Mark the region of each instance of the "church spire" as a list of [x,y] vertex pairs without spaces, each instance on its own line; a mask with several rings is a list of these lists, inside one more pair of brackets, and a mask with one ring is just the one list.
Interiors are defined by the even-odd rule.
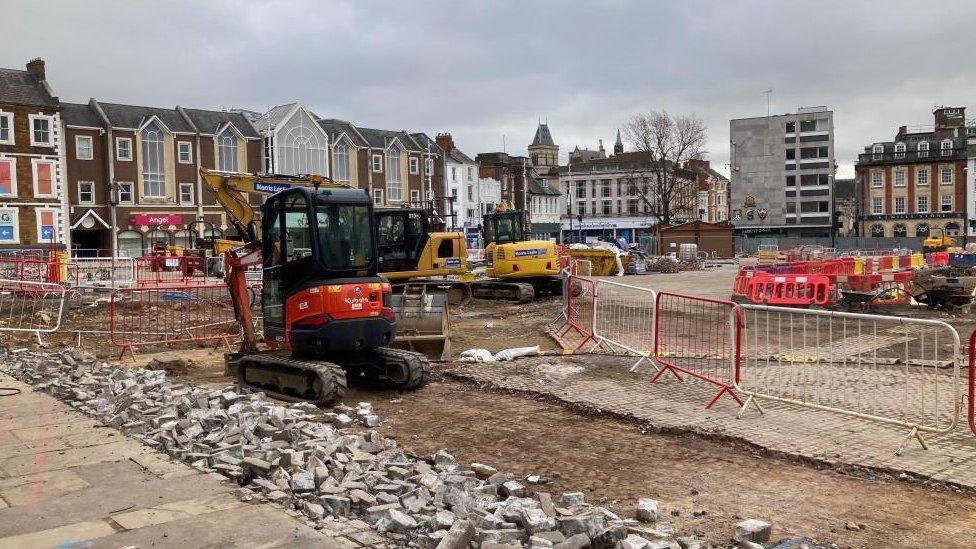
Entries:
[[617,132],[616,141],[614,147],[614,155],[622,154],[624,151],[624,147],[622,142],[620,130],[618,128]]

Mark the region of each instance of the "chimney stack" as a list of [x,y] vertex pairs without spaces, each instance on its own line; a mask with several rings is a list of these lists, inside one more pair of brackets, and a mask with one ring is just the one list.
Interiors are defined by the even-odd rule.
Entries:
[[446,152],[449,152],[455,148],[452,136],[450,133],[440,133],[436,135],[435,141],[438,146]]
[[45,64],[44,60],[38,57],[33,59],[26,64],[27,71],[39,81],[46,81]]

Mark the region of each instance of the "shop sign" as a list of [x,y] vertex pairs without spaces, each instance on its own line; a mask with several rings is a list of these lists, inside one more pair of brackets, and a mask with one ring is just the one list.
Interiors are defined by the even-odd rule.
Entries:
[[130,224],[133,225],[153,226],[160,225],[181,225],[183,220],[181,215],[177,214],[134,214],[130,216]]

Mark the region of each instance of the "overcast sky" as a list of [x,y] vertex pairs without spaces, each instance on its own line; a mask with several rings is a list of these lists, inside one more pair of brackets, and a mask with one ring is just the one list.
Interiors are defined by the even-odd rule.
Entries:
[[772,113],[790,112],[801,106],[827,105],[834,110],[839,176],[852,176],[857,151],[869,142],[892,139],[899,124],[931,124],[934,105],[976,106],[976,63],[971,55],[976,2],[899,1],[741,2],[732,1],[632,2],[453,1],[249,2],[186,1],[176,2],[0,0],[0,66],[19,67],[36,55],[46,59],[48,78],[63,101],[83,102],[90,98],[131,104],[209,108],[241,107],[258,110],[299,99],[321,116],[342,118],[367,127],[453,133],[457,145],[469,155],[501,149],[504,134],[509,153],[524,153],[539,119],[547,120],[563,158],[576,146],[594,148],[601,137],[609,150],[617,129],[635,112],[657,109],[700,116],[707,123],[710,159],[727,174],[730,118],[766,115],[765,89],[770,89]]

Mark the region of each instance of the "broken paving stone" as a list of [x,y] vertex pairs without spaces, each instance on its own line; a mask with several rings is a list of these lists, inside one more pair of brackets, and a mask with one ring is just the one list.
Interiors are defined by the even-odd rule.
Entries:
[[571,492],[569,493],[563,493],[561,497],[559,506],[565,508],[570,508],[585,504],[585,495],[581,492]]
[[456,519],[455,513],[447,510],[440,510],[435,513],[434,522],[435,529],[450,529],[453,525]]
[[655,522],[659,519],[660,513],[659,503],[655,500],[647,498],[640,498],[637,503],[636,510],[636,516],[639,521],[646,522]]
[[471,463],[471,470],[475,472],[476,476],[481,479],[486,479],[499,472],[497,469],[488,465],[479,463]]
[[501,489],[502,494],[507,496],[516,497],[524,497],[526,492],[525,491],[525,487],[517,481],[512,480],[506,482],[502,484]]
[[604,527],[605,520],[603,515],[599,513],[589,511],[584,513],[567,517],[562,517],[558,518],[559,529],[567,536],[572,536],[578,534],[585,534],[590,537],[597,535]]
[[583,549],[590,546],[590,538],[585,534],[576,534],[569,537],[564,541],[553,545],[554,549]]
[[306,515],[313,519],[320,519],[324,517],[325,513],[325,509],[322,505],[312,502],[305,501],[307,502],[303,502],[303,508]]
[[771,534],[772,523],[757,519],[747,519],[736,524],[734,528],[733,539],[738,542],[747,541],[761,543],[765,543],[769,541]]
[[521,514],[521,522],[524,527],[530,536],[542,532],[547,532],[555,530],[557,525],[555,518],[548,516],[542,509],[522,509]]
[[317,488],[314,480],[314,474],[306,472],[301,472],[291,476],[291,487],[292,491],[299,493],[312,492]]
[[391,509],[389,512],[389,519],[391,522],[391,530],[400,533],[404,533],[417,528],[418,524],[414,518],[404,513],[397,509]]

